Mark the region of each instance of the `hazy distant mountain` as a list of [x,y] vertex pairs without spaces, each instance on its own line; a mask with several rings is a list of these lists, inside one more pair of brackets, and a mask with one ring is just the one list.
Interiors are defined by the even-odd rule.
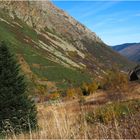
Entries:
[[140,62],[140,43],[127,43],[125,44],[113,46],[113,49],[117,51],[121,54],[128,58],[128,59],[136,62]]
[[38,82],[33,85],[37,85],[41,84],[44,85],[61,87],[62,88],[72,84],[77,85],[90,80],[93,76],[98,76],[115,63],[119,64],[120,66],[125,67],[130,66],[131,62],[116,52],[111,49],[93,32],[70,16],[65,12],[57,7],[49,1],[0,1],[0,40],[5,40],[16,54],[21,64],[23,69],[27,74],[32,82]]

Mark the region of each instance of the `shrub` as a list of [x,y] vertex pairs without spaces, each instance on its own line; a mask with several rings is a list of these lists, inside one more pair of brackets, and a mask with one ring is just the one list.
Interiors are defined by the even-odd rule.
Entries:
[[99,87],[99,86],[98,82],[94,81],[90,84],[89,83],[88,89],[90,93],[90,94],[95,92]]
[[76,93],[74,88],[69,88],[68,90],[67,88],[66,94],[69,99],[72,99],[76,97]]
[[56,100],[60,98],[60,94],[57,92],[55,92],[48,95],[48,96],[50,100]]
[[38,91],[36,91],[40,99],[40,102],[44,102],[48,93],[47,92],[47,87],[43,85],[37,85],[36,87],[38,88],[36,90]]
[[82,88],[81,88],[84,96],[87,96],[95,92],[99,87],[99,86],[98,82],[94,81],[93,82],[89,84],[85,83],[83,83]]
[[110,89],[108,90],[114,89],[112,90],[126,91],[128,88],[128,80],[127,75],[123,72],[122,72],[117,68],[112,68],[112,69],[107,71],[106,75],[103,76],[103,80],[102,78],[100,82],[102,88],[105,89]]
[[26,86],[26,84],[24,80],[24,76],[20,74],[20,70],[19,66],[16,62],[13,57],[10,53],[5,43],[2,43],[0,46],[0,133],[5,134],[6,132],[11,133],[9,132],[13,131],[16,133],[27,131],[29,131],[31,129],[35,129],[37,126],[37,120],[36,115],[37,113],[36,108],[34,103],[29,97],[27,93]]
[[102,123],[108,123],[114,120],[114,119],[118,120],[125,116],[131,115],[131,114],[139,111],[140,104],[140,100],[129,100],[131,101],[117,102],[109,104],[103,106],[98,108],[92,112],[89,112],[86,116],[86,120],[91,123],[99,122]]
[[86,96],[90,95],[89,86],[87,83],[83,83],[82,87],[81,87],[83,95]]

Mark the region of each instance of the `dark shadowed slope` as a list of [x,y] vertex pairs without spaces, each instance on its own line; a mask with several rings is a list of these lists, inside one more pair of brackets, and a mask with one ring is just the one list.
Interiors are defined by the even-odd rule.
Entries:
[[113,46],[113,49],[117,51],[121,54],[128,58],[128,59],[136,62],[140,62],[140,43],[127,43],[125,44]]

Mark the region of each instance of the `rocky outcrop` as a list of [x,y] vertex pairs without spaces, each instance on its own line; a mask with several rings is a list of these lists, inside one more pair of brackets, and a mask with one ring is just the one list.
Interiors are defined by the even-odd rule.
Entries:
[[8,11],[11,17],[15,18],[17,17],[25,22],[29,25],[39,30],[44,30],[45,28],[52,31],[56,32],[63,37],[72,41],[80,40],[85,37],[87,37],[94,40],[94,41],[101,42],[102,42],[100,38],[96,36],[96,34],[92,32],[87,28],[83,25],[70,16],[62,10],[59,9],[55,6],[49,1],[6,1],[7,2],[3,1],[5,2],[1,2],[0,7],[3,8]]

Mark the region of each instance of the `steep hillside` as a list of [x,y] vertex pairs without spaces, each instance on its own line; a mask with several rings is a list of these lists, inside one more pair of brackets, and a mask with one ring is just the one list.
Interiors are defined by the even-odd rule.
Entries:
[[140,43],[127,43],[125,44],[113,46],[113,49],[117,51],[121,54],[128,58],[128,59],[136,62],[140,62]]
[[119,64],[123,68],[132,65],[129,61],[111,49],[105,44],[102,41],[94,32],[92,32],[83,25],[74,19],[62,10],[59,9],[55,6],[49,1],[1,1],[0,6],[0,40],[4,40],[9,44],[11,51],[17,54],[19,60],[22,65],[23,71],[28,74],[28,79],[34,86],[43,85],[51,85],[51,89],[55,87],[59,87],[63,88],[74,85],[74,86],[82,84],[82,82],[90,82],[91,77],[98,76],[115,63]]

